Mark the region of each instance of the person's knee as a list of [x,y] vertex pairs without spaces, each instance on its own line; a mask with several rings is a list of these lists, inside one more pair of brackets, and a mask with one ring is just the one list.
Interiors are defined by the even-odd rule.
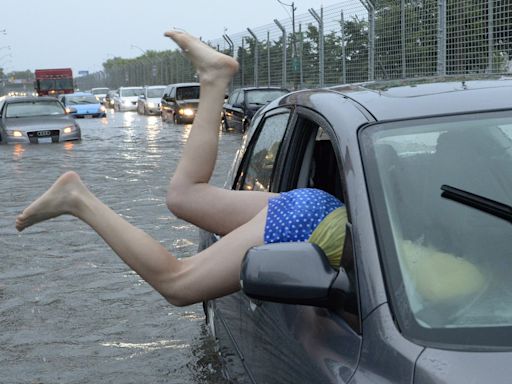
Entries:
[[183,214],[183,210],[186,202],[187,191],[186,188],[173,180],[172,180],[169,187],[166,197],[166,204],[169,210],[176,216],[181,218]]

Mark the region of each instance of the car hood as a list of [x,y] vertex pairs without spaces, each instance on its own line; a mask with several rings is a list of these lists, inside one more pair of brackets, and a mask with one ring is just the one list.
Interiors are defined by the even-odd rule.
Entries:
[[474,352],[452,351],[427,348],[421,355],[417,362],[415,371],[414,384],[467,383],[489,383],[508,382],[512,376],[512,352]]
[[75,125],[75,122],[73,118],[67,115],[62,115],[60,116],[47,116],[29,117],[13,118],[3,119],[3,123],[6,129],[14,130],[15,129],[27,132],[28,131],[40,129],[46,129],[50,130],[57,129],[61,129],[65,127]]
[[101,105],[99,104],[78,104],[74,105],[69,105],[68,107],[76,109],[78,114],[85,113],[97,113],[100,109]]
[[138,100],[138,96],[121,96],[120,95],[119,100],[138,101],[136,100]]

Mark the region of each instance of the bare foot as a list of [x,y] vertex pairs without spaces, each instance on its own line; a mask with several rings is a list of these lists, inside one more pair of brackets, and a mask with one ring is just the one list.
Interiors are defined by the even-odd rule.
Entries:
[[20,231],[36,223],[56,217],[63,214],[73,214],[80,193],[88,191],[83,183],[77,173],[70,171],[60,176],[50,188],[41,196],[29,205],[16,219],[16,229]]
[[238,70],[239,64],[234,58],[221,53],[210,47],[198,39],[185,32],[179,31],[167,31],[164,35],[174,40],[183,51],[186,56],[190,59],[197,70],[201,81],[208,82],[215,82],[224,80],[227,84],[230,82],[233,76]]

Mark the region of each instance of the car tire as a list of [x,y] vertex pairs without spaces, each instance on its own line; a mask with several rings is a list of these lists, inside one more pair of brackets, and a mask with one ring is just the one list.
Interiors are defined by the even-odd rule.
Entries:
[[221,120],[221,123],[222,131],[227,132],[229,129],[228,123],[227,122],[224,116]]
[[245,119],[242,124],[242,133],[245,133],[247,130],[250,124],[250,121],[246,119]]
[[182,123],[180,117],[176,115],[178,114],[174,114],[173,117],[173,123],[176,125],[178,125]]

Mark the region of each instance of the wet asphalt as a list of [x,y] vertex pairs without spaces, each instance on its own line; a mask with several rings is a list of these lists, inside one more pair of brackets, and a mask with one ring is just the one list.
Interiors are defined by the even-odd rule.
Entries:
[[[174,217],[166,208],[165,196],[169,178],[173,174],[191,126],[162,123],[159,116],[141,116],[133,112],[110,112],[105,119],[80,119],[83,140],[78,143],[0,146],[0,383],[123,383],[224,383],[215,345],[207,331],[203,310],[200,304],[182,308],[173,307],[121,261],[96,233],[85,224],[69,216],[57,218],[34,226],[19,234],[14,227],[15,216],[50,186],[57,177],[67,170],[76,170],[90,189],[105,203],[131,223],[144,230],[179,257],[188,257],[196,252],[198,240],[197,228]],[[221,186],[241,141],[240,134],[221,134],[219,157],[212,183]]]

